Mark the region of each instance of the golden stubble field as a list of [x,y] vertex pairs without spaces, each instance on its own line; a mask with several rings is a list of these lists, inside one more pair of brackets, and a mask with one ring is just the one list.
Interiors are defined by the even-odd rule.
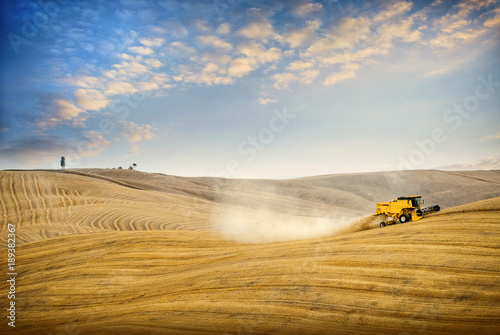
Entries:
[[[268,243],[248,243],[226,240],[212,220],[235,210],[235,206],[216,201],[201,182],[199,188],[176,181],[175,191],[154,190],[112,178],[38,171],[0,172],[2,223],[2,247],[5,251],[6,223],[16,223],[16,328],[8,327],[6,293],[1,299],[5,316],[1,326],[2,332],[38,334],[396,334],[496,334],[500,332],[500,197],[447,209],[417,222],[308,239]],[[239,206],[237,210],[248,215],[270,211]],[[1,291],[9,291],[4,270]],[[286,201],[279,194],[269,201]],[[271,234],[274,222],[269,222]]]

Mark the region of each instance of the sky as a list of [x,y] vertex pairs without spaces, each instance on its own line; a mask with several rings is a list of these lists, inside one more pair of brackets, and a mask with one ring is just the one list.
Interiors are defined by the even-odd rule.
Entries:
[[467,1],[311,1],[307,0],[285,1],[176,1],[158,0],[88,1],[39,0],[33,1],[2,1],[0,75],[0,169],[60,169],[60,156],[66,157],[66,168],[127,168],[136,162],[138,170],[184,176],[217,176],[233,178],[287,178],[325,174],[421,169],[463,170],[500,168],[500,1],[490,0]]

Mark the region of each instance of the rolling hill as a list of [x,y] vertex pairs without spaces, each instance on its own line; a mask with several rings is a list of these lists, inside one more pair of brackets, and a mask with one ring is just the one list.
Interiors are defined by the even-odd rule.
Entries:
[[[145,173],[140,171],[107,169],[83,169],[62,171],[0,171],[2,229],[7,222],[17,222],[22,228],[17,236],[19,243],[28,242],[63,235],[106,231],[151,230],[219,231],[221,225],[233,225],[231,218],[237,218],[246,222],[242,230],[251,229],[256,223],[248,218],[257,218],[261,221],[276,220],[287,223],[284,228],[286,234],[288,226],[304,220],[317,224],[316,218],[346,222],[372,213],[376,201],[387,201],[401,195],[422,194],[429,205],[438,204],[444,208],[500,196],[500,171],[445,172],[441,171],[410,171],[333,175],[285,180],[254,180],[203,178],[191,178]],[[1,236],[0,241],[5,241],[6,236]],[[300,238],[301,231],[296,231]]]
[[[17,322],[15,331],[2,322],[1,331],[28,334],[375,334],[497,334],[500,330],[500,267],[500,195],[498,171],[477,172],[410,171],[390,173],[322,176],[289,180],[216,180],[212,178],[184,178],[122,170],[76,170],[63,173],[51,171],[0,171],[2,244],[5,249],[7,223],[16,223],[17,255],[16,305]],[[225,239],[217,223],[221,217],[231,217],[229,224],[248,218],[258,219],[264,233],[286,233],[283,228],[296,228],[296,221],[309,221],[313,227],[327,219],[334,224],[341,214],[351,218],[370,213],[375,202],[408,193],[421,193],[428,201],[448,208],[417,222],[361,231],[343,230],[313,238],[267,243],[245,243]],[[0,290],[8,292],[6,279],[2,279]]]

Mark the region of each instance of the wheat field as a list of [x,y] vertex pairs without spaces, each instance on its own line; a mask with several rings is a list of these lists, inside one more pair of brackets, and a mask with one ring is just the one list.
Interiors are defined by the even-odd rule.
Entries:
[[[170,188],[154,181],[155,189],[138,177],[119,178],[87,172],[57,173],[46,171],[1,171],[0,175],[2,222],[2,249],[6,246],[7,223],[16,224],[16,328],[8,327],[5,319],[1,326],[2,332],[28,334],[412,334],[499,334],[500,327],[500,197],[450,208],[415,222],[374,229],[370,226],[320,237],[269,243],[245,243],[226,239],[213,223],[214,219],[234,211],[235,205],[213,197],[205,180],[168,177]],[[286,215],[307,220],[315,201],[306,198],[298,214],[274,213],[268,219],[287,220]],[[271,210],[255,208],[253,201],[248,206],[238,205],[235,210],[250,216]],[[297,202],[269,189],[265,196],[272,202]],[[322,199],[317,199],[320,215],[328,211]],[[2,292],[9,291],[5,278],[0,285]],[[272,231],[273,222],[265,222]]]

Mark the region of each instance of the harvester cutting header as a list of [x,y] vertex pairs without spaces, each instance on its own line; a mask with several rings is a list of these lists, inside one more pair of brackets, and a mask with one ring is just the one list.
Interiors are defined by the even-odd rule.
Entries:
[[395,224],[399,219],[399,222],[404,223],[410,221],[416,221],[422,219],[425,215],[440,211],[440,207],[437,205],[421,209],[421,203],[423,204],[422,196],[408,196],[406,197],[399,197],[390,202],[380,202],[376,204],[376,211],[374,216],[385,215],[393,219],[389,221],[380,223],[381,228],[387,225]]

